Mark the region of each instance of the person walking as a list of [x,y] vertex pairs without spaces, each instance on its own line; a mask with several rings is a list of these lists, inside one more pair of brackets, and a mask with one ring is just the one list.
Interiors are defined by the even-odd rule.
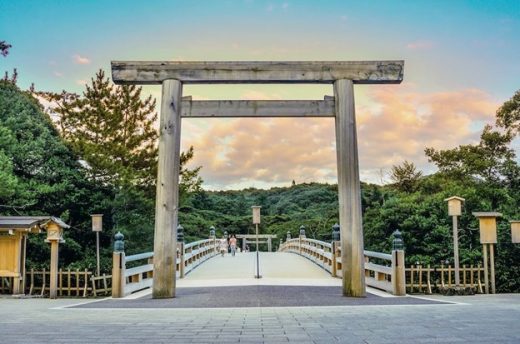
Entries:
[[232,256],[235,256],[236,251],[236,247],[237,241],[236,236],[233,234],[230,239],[229,243],[230,243],[231,252]]
[[221,256],[224,257],[224,255],[228,250],[228,242],[226,237],[224,235],[220,240],[219,246],[220,248]]

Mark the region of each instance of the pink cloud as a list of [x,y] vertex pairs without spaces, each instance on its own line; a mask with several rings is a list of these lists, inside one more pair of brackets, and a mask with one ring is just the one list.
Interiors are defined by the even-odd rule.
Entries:
[[[194,166],[203,165],[201,173],[207,184],[214,188],[250,185],[273,185],[283,183],[311,181],[336,182],[336,162],[334,120],[330,118],[300,118],[260,119],[243,118],[239,119],[207,119],[201,127],[194,122],[185,121],[183,128],[197,135],[183,135],[183,146],[193,145],[195,149]],[[495,111],[499,104],[483,91],[476,89],[431,93],[417,92],[412,85],[403,84],[399,86],[379,86],[368,89],[368,99],[359,97],[356,105],[361,174],[363,180],[381,182],[381,171],[389,171],[392,166],[406,160],[413,161],[421,170],[432,171],[433,167],[424,156],[424,147],[449,148],[477,140],[484,123],[493,122]]]
[[84,56],[78,55],[80,54],[75,54],[74,56],[73,54],[73,59],[76,64],[90,64],[91,62],[92,61],[88,58]]
[[433,46],[433,42],[426,40],[420,40],[412,42],[411,42],[406,45],[407,49],[414,50],[427,50],[432,48]]

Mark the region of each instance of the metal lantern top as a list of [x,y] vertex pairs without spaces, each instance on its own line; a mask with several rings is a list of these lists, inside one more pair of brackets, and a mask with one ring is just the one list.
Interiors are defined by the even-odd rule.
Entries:
[[252,206],[253,220],[253,224],[260,224],[260,212],[261,206]]
[[287,240],[291,239],[291,232],[289,231],[287,231]]
[[114,251],[117,252],[124,252],[124,236],[121,232],[117,232],[114,236]]
[[301,225],[299,229],[299,232],[300,236],[305,236],[305,226],[303,225]]
[[479,219],[480,235],[480,240],[481,244],[493,244],[497,243],[497,233],[496,218],[502,216],[502,214],[497,212],[473,212],[473,215]]
[[93,214],[91,215],[92,221],[92,231],[97,232],[101,232],[102,230],[102,222],[103,214]]
[[394,234],[392,234],[394,238],[393,241],[393,250],[403,250],[404,248],[404,242],[402,238],[402,234],[397,228],[397,230],[392,233]]
[[465,200],[466,199],[457,196],[453,196],[445,199],[448,203],[448,214],[451,216],[460,216],[461,214],[461,208],[462,204]]
[[177,241],[180,242],[184,242],[184,229],[180,223],[177,227]]
[[215,228],[216,227],[212,226],[210,228],[210,237],[215,237]]
[[335,241],[339,241],[340,239],[340,227],[337,223],[332,226],[332,240]]

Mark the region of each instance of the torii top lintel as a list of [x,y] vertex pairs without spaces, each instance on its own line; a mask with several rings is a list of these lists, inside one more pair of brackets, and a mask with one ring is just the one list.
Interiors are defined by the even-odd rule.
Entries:
[[168,79],[176,79],[186,84],[219,84],[260,83],[270,84],[313,83],[332,83],[339,79],[348,79],[357,84],[399,84],[403,81],[404,65],[404,60],[396,60],[392,61],[299,61],[295,62],[285,61],[225,61],[212,62],[182,61],[111,61],[112,79],[117,84],[159,84]]

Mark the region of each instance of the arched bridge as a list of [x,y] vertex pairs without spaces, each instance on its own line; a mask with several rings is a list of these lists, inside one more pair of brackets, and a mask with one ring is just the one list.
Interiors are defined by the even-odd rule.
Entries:
[[[329,243],[300,236],[299,238],[290,239],[281,244],[277,252],[259,252],[259,268],[262,279],[256,279],[256,252],[242,252],[235,255],[226,254],[222,257],[218,250],[218,239],[212,238],[189,243],[179,243],[177,250],[177,287],[263,285],[299,285],[322,286],[341,286],[342,265],[341,260],[341,248],[338,241]],[[145,290],[151,287],[153,282],[153,252],[125,256],[124,252],[114,252],[113,277],[113,297],[125,297],[135,292]],[[377,252],[365,251],[365,281],[368,286],[396,295],[405,295],[404,268],[404,251],[397,250],[389,254]]]

